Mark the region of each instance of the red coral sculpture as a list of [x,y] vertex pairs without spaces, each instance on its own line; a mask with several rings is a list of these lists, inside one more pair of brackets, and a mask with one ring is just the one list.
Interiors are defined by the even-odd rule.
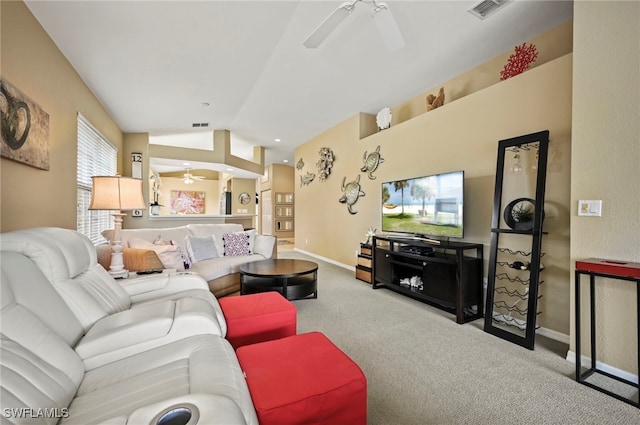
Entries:
[[536,61],[538,54],[536,47],[533,43],[527,46],[525,42],[520,46],[515,46],[515,53],[511,54],[506,65],[500,73],[500,80],[505,80],[509,78],[520,74],[529,69],[531,64]]

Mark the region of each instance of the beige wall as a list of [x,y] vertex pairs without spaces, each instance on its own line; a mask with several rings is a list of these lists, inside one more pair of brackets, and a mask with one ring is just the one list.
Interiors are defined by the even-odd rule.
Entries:
[[[17,1],[1,1],[0,5],[1,11],[1,75],[40,106],[49,114],[49,142],[50,170],[45,171],[2,158],[1,163],[1,197],[0,204],[1,228],[2,232],[37,226],[55,226],[76,229],[76,197],[77,114],[81,113],[112,143],[121,151],[123,142],[122,132],[64,57],[24,4]],[[118,169],[123,170],[120,162]]]
[[[436,95],[440,87],[444,87],[445,103],[449,103],[495,84],[500,81],[500,73],[513,50],[500,54],[495,58],[445,82],[441,85],[406,101],[392,108],[392,125],[396,125],[421,114],[426,113],[426,95],[431,94]],[[532,39],[528,42],[536,45],[538,56],[537,60],[531,65],[531,69],[572,52],[572,41],[573,21],[569,21]],[[374,132],[378,127],[374,126]]]
[[[232,178],[229,185],[232,193],[232,207],[231,214],[238,214],[247,215],[251,216],[250,225],[245,225],[245,228],[251,227],[252,228],[256,228],[256,204],[255,200],[257,179],[250,179]],[[242,192],[249,193],[251,201],[247,204],[240,204],[239,197]]]
[[[232,193],[232,214],[245,214],[256,215],[256,204],[255,200],[256,188],[256,179],[249,179],[233,178],[230,183],[230,189]],[[250,194],[251,201],[247,204],[240,204],[239,197],[242,192]]]
[[[576,260],[593,257],[640,262],[640,166],[640,3],[621,1],[594,2],[576,1],[574,7],[574,44],[573,145],[571,203],[571,265]],[[637,350],[635,287],[631,284],[599,279],[597,286],[598,360],[617,368],[637,374]],[[581,199],[603,199],[602,217],[577,217],[577,202]],[[573,281],[570,298],[573,302]],[[583,332],[583,341],[590,336]],[[575,350],[574,339],[570,350]],[[572,301],[571,305],[572,319],[574,306]]]
[[[122,163],[122,175],[127,176],[131,176],[132,169],[131,156],[132,152],[142,153],[143,158],[142,165],[142,176],[150,176],[149,163],[149,156],[147,151],[148,141],[148,133],[125,133],[123,136],[123,146],[120,151]],[[123,228],[157,227],[152,223],[148,221],[149,214],[149,199],[153,198],[149,196],[150,190],[150,179],[143,177],[143,193],[147,208],[143,212],[143,217],[133,217],[129,214],[123,218]]]
[[[300,171],[296,171],[297,178],[308,171],[318,174],[315,165],[320,147],[331,147],[336,157],[330,177],[323,183],[316,178],[309,186],[296,187],[296,247],[347,265],[355,265],[357,250],[369,227],[380,228],[381,182],[436,173],[459,170],[465,170],[465,240],[485,244],[485,259],[488,255],[498,140],[548,129],[550,132],[550,163],[548,168],[546,204],[548,208],[544,241],[546,271],[539,325],[565,335],[569,333],[569,294],[567,287],[569,276],[569,223],[568,214],[570,193],[571,88],[572,56],[568,54],[511,79],[501,82],[360,140],[361,115],[357,115],[328,130],[296,149],[295,160],[303,159],[306,166]],[[358,175],[364,194],[353,207],[359,213],[351,215],[344,204],[337,202],[342,194],[342,180],[353,181]],[[374,174],[377,180],[371,180],[359,170],[363,163],[363,153],[374,151],[379,144],[385,161]]]

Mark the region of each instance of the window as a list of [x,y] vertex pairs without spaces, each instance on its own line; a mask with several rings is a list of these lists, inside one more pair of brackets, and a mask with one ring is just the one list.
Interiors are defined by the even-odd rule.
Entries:
[[88,122],[82,115],[78,114],[77,187],[77,231],[89,237],[95,245],[105,241],[101,234],[103,230],[111,228],[113,221],[109,211],[88,211],[91,200],[92,181],[90,177],[99,175],[108,176],[116,175],[117,169],[117,149]]

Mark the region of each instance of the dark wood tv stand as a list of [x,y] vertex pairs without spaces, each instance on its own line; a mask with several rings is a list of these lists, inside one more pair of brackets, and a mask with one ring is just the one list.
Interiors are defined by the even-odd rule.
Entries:
[[[384,287],[455,314],[457,323],[462,324],[483,317],[482,282],[483,258],[483,244],[445,241],[434,242],[416,237],[386,236],[374,236],[373,241],[373,278],[372,287],[376,289]],[[422,280],[422,288],[399,283],[409,278],[417,276]],[[475,256],[464,256],[466,250],[475,250]]]

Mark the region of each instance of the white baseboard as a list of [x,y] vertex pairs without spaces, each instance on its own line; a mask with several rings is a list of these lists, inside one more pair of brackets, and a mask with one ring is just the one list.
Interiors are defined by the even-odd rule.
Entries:
[[[626,380],[638,384],[638,376],[626,371],[617,368],[601,362],[596,360],[596,367],[597,369]],[[577,363],[576,362],[576,357],[574,351],[568,351],[566,358],[567,361],[573,364]],[[591,358],[583,355],[581,357],[581,364],[589,367],[591,363]]]
[[569,335],[558,332],[544,327],[541,327],[535,331],[538,334],[546,337],[566,344],[570,344],[570,339]]
[[328,258],[309,252],[296,248],[293,250],[304,254],[338,266],[354,272],[355,274],[355,266],[353,265],[347,265]]

